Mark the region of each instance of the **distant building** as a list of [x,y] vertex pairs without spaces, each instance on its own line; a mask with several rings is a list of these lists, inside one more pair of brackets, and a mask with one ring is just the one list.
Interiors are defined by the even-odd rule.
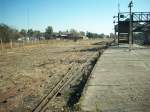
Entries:
[[70,34],[57,34],[53,35],[53,38],[58,39],[67,39],[74,40],[83,39],[85,37],[82,36]]
[[86,36],[82,36],[84,40],[88,40],[89,38]]
[[28,37],[21,37],[17,39],[19,42],[22,41],[29,41],[31,39]]

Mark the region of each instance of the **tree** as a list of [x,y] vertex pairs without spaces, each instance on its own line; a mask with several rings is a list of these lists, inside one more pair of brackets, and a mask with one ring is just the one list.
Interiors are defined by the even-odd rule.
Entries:
[[87,32],[86,35],[88,38],[93,38],[93,34],[91,32]]
[[9,34],[9,30],[10,30],[8,26],[4,24],[0,24],[0,39],[4,42],[9,42],[10,41],[9,37],[10,35]]
[[70,30],[70,34],[73,40],[76,41],[77,41],[78,38],[79,40],[80,35],[81,34],[76,31],[78,30],[72,29]]
[[15,29],[11,29],[11,38],[10,36],[11,40],[16,40],[21,37],[21,35],[19,31]]
[[8,26],[4,24],[0,24],[0,39],[4,42],[10,42],[10,40],[16,40],[20,37],[20,33],[15,29]]
[[100,33],[100,38],[104,38],[105,36],[106,35],[102,33],[101,35]]
[[27,31],[27,35],[31,38],[33,35],[33,31],[34,30],[30,29]]
[[86,36],[89,38],[104,38],[105,35],[104,34],[100,34],[88,32],[87,31]]
[[81,31],[80,30],[80,35],[83,36],[85,36],[85,32]]
[[41,32],[39,31],[33,31],[33,36],[38,39],[40,38],[41,34]]
[[25,29],[21,29],[20,34],[25,37],[27,36],[27,31]]
[[57,33],[60,35],[63,33],[61,30]]
[[52,36],[53,32],[53,30],[52,26],[48,26],[46,29],[45,34],[46,39],[48,39]]
[[78,32],[74,29],[70,29],[70,33],[74,35],[78,34]]
[[76,37],[80,37],[80,33],[76,30],[75,29],[72,29],[71,28],[70,33],[72,36],[73,37],[78,38]]

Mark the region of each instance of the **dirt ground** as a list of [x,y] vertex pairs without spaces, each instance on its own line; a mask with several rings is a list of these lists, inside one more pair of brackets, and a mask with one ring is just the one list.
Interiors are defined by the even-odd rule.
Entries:
[[78,66],[79,68],[92,56],[95,51],[92,52],[88,49],[92,49],[95,48],[101,45],[97,45],[93,43],[103,42],[101,43],[104,44],[106,40],[85,40],[75,42],[71,41],[62,41],[52,40],[45,44],[41,44],[28,46],[20,48],[9,49],[0,52],[0,112],[30,112],[39,102],[56,84],[73,66]]

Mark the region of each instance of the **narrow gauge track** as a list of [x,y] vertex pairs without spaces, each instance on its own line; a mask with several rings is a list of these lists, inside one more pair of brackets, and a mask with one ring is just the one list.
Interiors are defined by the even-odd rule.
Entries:
[[[65,86],[71,82],[73,78],[78,77],[80,73],[78,72],[81,72],[83,69],[85,65],[79,66],[75,64],[77,63],[73,63],[71,69],[69,70],[68,71],[64,76],[54,87],[49,93],[48,95],[44,97],[38,105],[34,108],[32,112],[45,112],[47,109],[47,104],[56,97],[56,96]],[[108,44],[107,44],[100,48],[100,49],[104,49],[108,47],[111,43],[110,43]],[[95,60],[97,60],[98,56],[99,58],[100,53],[101,52],[99,52],[94,59]],[[72,71],[76,71],[76,73],[72,73]]]
[[76,70],[76,72],[79,68],[79,66],[77,67],[78,66],[74,63],[71,68],[72,69],[68,70],[68,72],[64,76],[55,86],[49,93],[48,95],[44,97],[38,105],[34,108],[32,112],[45,112],[46,108],[47,110],[47,105],[51,100],[55,98],[58,93],[70,82],[71,79],[75,77],[75,74],[72,74],[71,72]]

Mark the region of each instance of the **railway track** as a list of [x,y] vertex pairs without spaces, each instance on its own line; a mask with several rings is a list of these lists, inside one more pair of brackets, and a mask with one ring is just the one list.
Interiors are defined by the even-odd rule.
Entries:
[[55,86],[49,93],[48,95],[44,97],[38,105],[34,108],[32,112],[45,112],[47,109],[47,104],[56,97],[59,92],[68,84],[69,84],[69,83],[75,76],[76,75],[71,72],[73,71],[77,71],[79,68],[80,67],[75,65],[77,64],[73,64],[70,70],[69,69],[65,76],[55,85]]

